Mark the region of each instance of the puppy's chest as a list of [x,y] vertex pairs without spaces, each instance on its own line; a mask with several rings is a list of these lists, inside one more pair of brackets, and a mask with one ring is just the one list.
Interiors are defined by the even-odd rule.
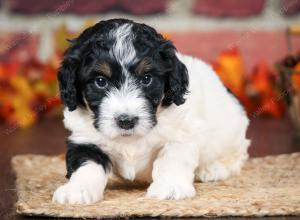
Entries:
[[113,164],[113,169],[116,174],[128,180],[133,181],[151,182],[151,177],[153,162],[156,157],[160,147],[153,147],[150,149],[145,146],[122,146],[124,147],[119,147],[112,149],[109,154]]

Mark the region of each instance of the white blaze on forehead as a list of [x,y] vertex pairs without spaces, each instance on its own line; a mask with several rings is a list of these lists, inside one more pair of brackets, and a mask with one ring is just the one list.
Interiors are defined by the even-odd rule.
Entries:
[[[132,24],[124,24],[110,31],[110,35],[115,41],[109,52],[112,57],[122,66],[122,74],[125,76],[120,88],[112,87],[107,93],[106,97],[104,97],[99,107],[100,116],[98,124],[102,132],[107,136],[113,138],[126,133],[129,133],[141,135],[145,134],[152,126],[152,120],[147,100],[143,97],[143,93],[135,78],[130,75],[128,71],[128,64],[136,63],[136,53],[133,42],[135,36],[132,32]],[[127,114],[134,117],[138,117],[138,124],[130,131],[125,131],[119,128],[116,123],[116,118],[122,114]]]
[[133,40],[135,36],[134,35],[131,30],[132,28],[132,24],[123,24],[110,32],[111,37],[115,39],[115,42],[113,46],[110,50],[110,55],[114,57],[120,63],[123,68],[128,64],[134,62],[136,58],[136,54],[135,49],[133,45]]

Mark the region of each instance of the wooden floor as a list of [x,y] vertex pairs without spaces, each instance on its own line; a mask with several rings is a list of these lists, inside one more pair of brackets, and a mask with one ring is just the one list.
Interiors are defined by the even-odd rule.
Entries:
[[[58,119],[46,119],[37,124],[32,128],[24,130],[7,129],[3,127],[0,127],[0,196],[0,220],[29,219],[16,214],[13,205],[16,199],[15,186],[14,182],[15,178],[10,167],[10,163],[11,157],[17,154],[24,154],[28,153],[53,155],[65,152],[65,139],[68,134],[63,127],[61,119],[57,118]],[[300,143],[293,141],[293,131],[291,123],[287,118],[280,120],[261,118],[253,118],[251,121],[248,133],[248,137],[253,141],[249,151],[252,157],[258,157],[273,154],[279,154],[300,151]],[[268,219],[299,219],[299,217],[273,217]],[[225,220],[229,218],[221,218]],[[233,218],[236,219],[243,219],[241,218]]]

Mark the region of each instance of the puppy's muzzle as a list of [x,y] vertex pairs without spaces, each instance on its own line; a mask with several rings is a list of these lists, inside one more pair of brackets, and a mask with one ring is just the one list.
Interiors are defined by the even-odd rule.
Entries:
[[131,116],[126,114],[121,114],[121,115],[115,118],[116,122],[117,125],[121,128],[126,130],[133,129],[136,125],[138,122],[139,118],[135,116]]

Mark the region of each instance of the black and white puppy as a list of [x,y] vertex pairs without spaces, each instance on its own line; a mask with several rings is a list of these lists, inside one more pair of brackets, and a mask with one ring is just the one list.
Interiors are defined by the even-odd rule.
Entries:
[[103,193],[110,173],[114,173],[127,180],[147,182],[151,183],[145,196],[163,199],[182,199],[195,196],[194,179],[202,182],[221,180],[238,173],[248,156],[247,151],[250,142],[245,136],[248,125],[248,119],[243,109],[238,102],[226,89],[210,66],[197,59],[177,53],[173,44],[149,26],[124,19],[115,19],[100,22],[84,31],[80,36],[71,42],[71,46],[66,52],[58,74],[62,101],[66,107],[64,114],[64,124],[71,132],[68,142],[67,159],[67,176],[70,181],[56,189],[52,200],[59,203],[80,204],[93,203],[103,198]]

